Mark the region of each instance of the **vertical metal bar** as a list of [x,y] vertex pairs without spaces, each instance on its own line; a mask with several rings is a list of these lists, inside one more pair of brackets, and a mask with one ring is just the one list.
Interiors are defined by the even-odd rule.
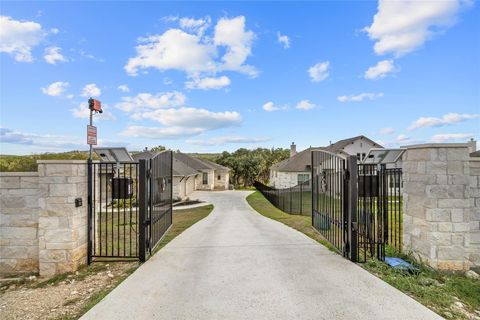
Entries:
[[92,187],[92,160],[88,158],[87,165],[87,183],[88,193],[87,191],[88,196],[87,203],[88,201],[87,233],[87,264],[90,264],[92,259],[92,221],[93,209],[92,204],[93,206]]
[[137,227],[139,235],[138,246],[138,254],[140,262],[145,262],[146,258],[146,252],[145,247],[146,243],[145,232],[145,223],[146,211],[148,207],[147,200],[148,202],[147,187],[148,189],[147,182],[148,184],[147,173],[146,160],[139,160],[139,197],[139,223]]
[[351,261],[356,262],[358,261],[357,252],[357,221],[356,217],[357,211],[357,197],[358,191],[357,187],[358,171],[357,160],[356,156],[349,156],[347,163],[349,175],[348,184],[349,184],[348,193],[348,221],[349,247],[349,254]]

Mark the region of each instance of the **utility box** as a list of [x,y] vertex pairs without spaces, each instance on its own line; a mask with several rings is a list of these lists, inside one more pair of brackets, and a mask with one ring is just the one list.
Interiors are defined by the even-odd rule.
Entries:
[[113,178],[112,181],[112,198],[115,199],[128,199],[132,197],[133,196],[132,179],[128,177],[122,178],[124,177],[120,178]]
[[358,197],[377,197],[379,194],[379,179],[378,175],[360,175],[358,179]]

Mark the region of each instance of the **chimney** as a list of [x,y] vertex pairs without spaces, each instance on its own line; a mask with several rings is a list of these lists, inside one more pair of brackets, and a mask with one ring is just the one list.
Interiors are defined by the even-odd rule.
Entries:
[[292,157],[297,154],[296,147],[296,146],[293,141],[290,147],[290,157]]
[[476,151],[477,149],[477,144],[476,140],[473,139],[475,138],[471,138],[469,142],[468,140],[469,153],[472,153]]

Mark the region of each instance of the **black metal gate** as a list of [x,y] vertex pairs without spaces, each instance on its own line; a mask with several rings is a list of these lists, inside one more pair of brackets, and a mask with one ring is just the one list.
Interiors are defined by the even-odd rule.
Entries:
[[357,241],[356,206],[357,190],[356,186],[357,168],[356,157],[351,156],[347,157],[342,157],[336,154],[321,150],[312,151],[312,225],[316,229],[334,246],[345,256],[353,261],[357,261]]
[[387,246],[393,250],[401,251],[402,239],[402,168],[388,168],[386,164],[357,164],[357,159],[354,155],[345,157],[322,150],[312,151],[312,225],[334,246],[345,256],[355,262],[363,262],[372,256],[384,261]]
[[141,196],[140,203],[140,219],[143,223],[143,227],[140,230],[140,255],[139,257],[141,261],[145,261],[159,243],[172,224],[172,210],[173,188],[172,183],[173,155],[172,151],[165,151],[158,154],[153,158],[149,160],[140,160],[139,165],[141,174],[140,177],[140,192]]
[[172,223],[172,152],[166,151],[149,160],[142,160],[138,163],[132,162],[88,162],[88,225],[87,240],[88,264],[94,260],[117,259],[138,259],[145,261],[162,238]]

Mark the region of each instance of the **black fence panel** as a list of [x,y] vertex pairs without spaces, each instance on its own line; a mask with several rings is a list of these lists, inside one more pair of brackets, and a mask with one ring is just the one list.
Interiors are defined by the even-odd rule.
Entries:
[[94,260],[137,258],[144,262],[159,243],[172,224],[172,179],[173,155],[171,151],[165,151],[149,160],[140,160],[139,163],[129,162],[112,163],[108,162],[88,162],[88,264]]
[[88,162],[88,219],[88,241],[89,263],[95,258],[138,258],[138,228],[139,222],[138,193],[138,184],[139,178],[138,163],[127,162],[123,163],[95,162]]
[[363,262],[369,257],[375,257],[381,260],[385,259],[385,250],[387,246],[396,251],[401,251],[402,247],[402,168],[387,168],[385,164],[380,165],[364,164],[358,164],[358,243],[359,241],[358,252],[359,256]]
[[312,197],[311,188],[311,181],[309,180],[290,188],[277,189],[267,186],[257,181],[254,182],[254,187],[264,195],[266,199],[274,205],[274,206],[287,213],[295,215],[302,215],[311,216],[311,201]]

